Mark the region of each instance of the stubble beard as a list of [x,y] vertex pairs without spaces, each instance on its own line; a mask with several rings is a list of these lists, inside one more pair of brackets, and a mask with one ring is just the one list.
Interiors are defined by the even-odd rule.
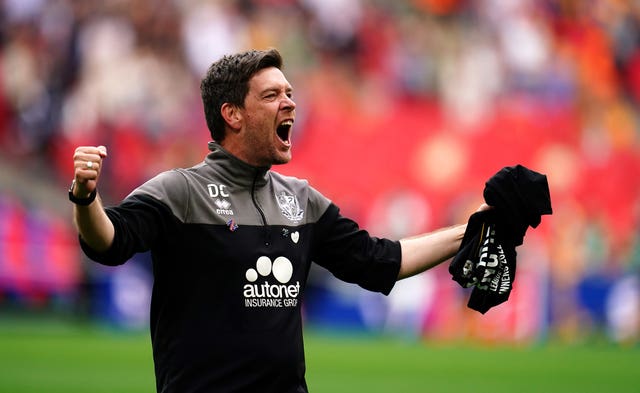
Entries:
[[275,145],[273,141],[263,140],[259,138],[252,137],[247,140],[247,151],[250,151],[255,160],[254,164],[258,166],[265,167],[273,165],[282,165],[288,163],[291,159],[291,147],[289,147],[285,150],[281,150],[278,146]]

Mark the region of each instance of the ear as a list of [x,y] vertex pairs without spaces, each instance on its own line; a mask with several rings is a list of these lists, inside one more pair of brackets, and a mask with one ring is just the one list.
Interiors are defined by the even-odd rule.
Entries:
[[241,129],[242,123],[243,118],[240,109],[235,105],[228,103],[224,103],[221,108],[221,114],[227,125],[234,131],[238,131]]

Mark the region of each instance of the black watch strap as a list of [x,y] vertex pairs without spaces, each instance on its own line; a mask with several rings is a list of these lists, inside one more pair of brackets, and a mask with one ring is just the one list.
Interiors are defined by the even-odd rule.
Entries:
[[92,203],[95,199],[97,195],[97,189],[94,189],[87,198],[78,198],[74,196],[73,191],[73,190],[75,186],[75,179],[74,179],[71,184],[70,188],[69,189],[69,200],[75,204],[83,206],[86,206]]

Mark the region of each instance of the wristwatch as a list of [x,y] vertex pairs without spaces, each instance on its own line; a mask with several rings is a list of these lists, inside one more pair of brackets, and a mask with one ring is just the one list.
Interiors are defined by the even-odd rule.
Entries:
[[89,205],[95,200],[97,193],[97,189],[94,189],[87,198],[78,198],[74,196],[73,192],[76,182],[74,178],[69,189],[69,200],[74,203],[78,205],[85,206]]

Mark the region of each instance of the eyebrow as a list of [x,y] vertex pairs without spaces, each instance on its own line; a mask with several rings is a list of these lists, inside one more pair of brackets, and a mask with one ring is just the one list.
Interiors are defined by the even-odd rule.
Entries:
[[[277,87],[273,86],[275,87],[268,87],[262,90],[260,93],[262,95],[269,92],[278,92],[282,90],[281,87]],[[285,93],[291,93],[293,90],[292,86],[289,85],[284,88]]]

